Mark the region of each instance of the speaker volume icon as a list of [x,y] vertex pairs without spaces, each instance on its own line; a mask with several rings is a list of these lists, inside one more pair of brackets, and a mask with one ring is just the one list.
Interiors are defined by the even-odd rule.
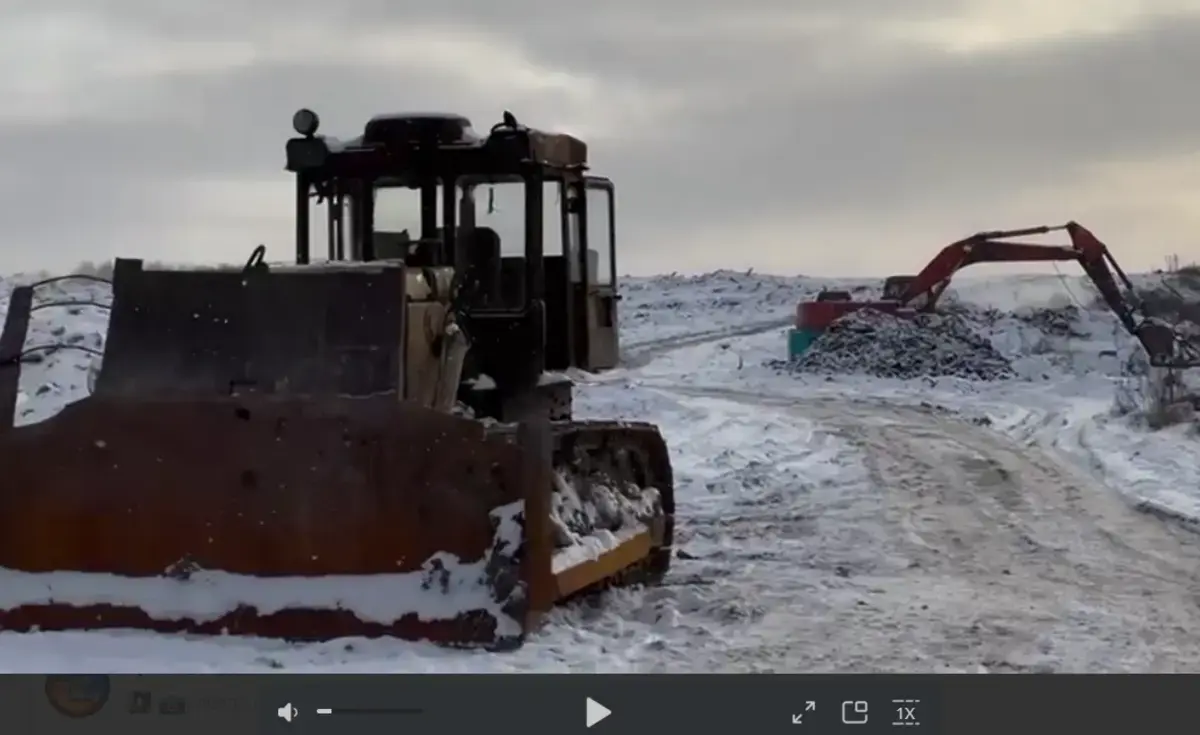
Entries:
[[298,717],[299,711],[290,702],[277,709],[277,716],[285,721],[290,723],[294,718]]

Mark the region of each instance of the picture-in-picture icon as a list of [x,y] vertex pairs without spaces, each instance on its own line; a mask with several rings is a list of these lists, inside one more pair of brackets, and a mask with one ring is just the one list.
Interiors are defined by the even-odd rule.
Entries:
[[844,701],[842,704],[842,723],[851,725],[864,724],[868,723],[868,701]]

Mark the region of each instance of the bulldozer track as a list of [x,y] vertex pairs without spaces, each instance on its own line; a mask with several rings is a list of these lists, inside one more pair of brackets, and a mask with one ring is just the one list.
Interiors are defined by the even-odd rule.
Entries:
[[[928,584],[949,592],[965,587],[977,621],[990,621],[1004,631],[1003,647],[1036,646],[1037,630],[1050,630],[1084,614],[1120,619],[1116,633],[1106,630],[1101,645],[1146,647],[1145,635],[1160,640],[1162,653],[1136,665],[1145,670],[1190,670],[1200,663],[1200,652],[1190,634],[1200,623],[1200,542],[1193,533],[1138,511],[1111,489],[1039,446],[1025,446],[987,428],[919,406],[899,405],[884,400],[849,398],[795,398],[722,388],[644,385],[667,394],[723,400],[793,413],[848,441],[859,452],[877,498],[887,536],[880,547],[909,560],[910,570],[899,578],[924,580],[902,585],[912,595]],[[1136,643],[1121,642],[1123,635],[1143,637]],[[890,617],[877,622],[881,627],[897,625]]]
[[[674,479],[666,443],[657,426],[643,422],[597,420],[549,421],[552,442],[551,459],[554,470],[576,485],[576,491],[584,495],[595,478],[603,478],[602,482],[611,487],[655,488],[661,504],[656,513],[636,520],[656,528],[655,534],[660,544],[645,559],[616,576],[583,591],[589,593],[605,587],[629,584],[658,583],[669,569],[672,552],[675,506]],[[488,428],[489,435],[517,444],[519,428],[514,424],[498,424]],[[594,528],[572,529],[582,533],[595,532]]]

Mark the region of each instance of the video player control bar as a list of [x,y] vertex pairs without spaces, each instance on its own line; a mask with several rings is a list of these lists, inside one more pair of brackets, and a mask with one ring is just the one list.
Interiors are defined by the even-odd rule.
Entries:
[[[968,731],[972,735],[1083,732],[1175,732],[1174,723],[1190,721],[1200,676],[1080,676],[1058,675],[998,676],[806,675],[440,675],[348,677],[307,676],[262,678],[269,690],[261,716],[281,732],[318,731],[394,735],[400,722],[418,726],[420,732],[490,732],[507,723],[518,722],[524,734],[659,735],[665,732],[731,731],[736,733],[808,735],[938,735]],[[171,685],[182,692],[187,682]]]
[[[290,723],[301,722],[299,729],[326,727],[319,723],[337,721],[336,727],[366,733],[394,733],[398,716],[421,714],[420,726],[443,731],[473,731],[496,726],[499,721],[515,717],[521,721],[523,731],[557,733],[577,728],[579,732],[661,735],[663,731],[700,730],[771,732],[788,732],[794,735],[900,733],[923,735],[938,733],[937,692],[928,679],[916,679],[901,686],[867,677],[812,678],[731,676],[473,676],[468,678],[433,676],[357,678],[358,690],[305,696],[306,704],[298,692],[289,695],[302,714],[297,719],[294,708],[279,708],[280,718]],[[390,692],[378,685],[395,682]]]

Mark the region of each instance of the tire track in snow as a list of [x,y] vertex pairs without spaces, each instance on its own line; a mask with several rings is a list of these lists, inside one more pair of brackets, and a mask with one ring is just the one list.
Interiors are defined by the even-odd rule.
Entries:
[[788,317],[752,322],[743,326],[693,332],[634,343],[628,346],[623,350],[621,367],[631,369],[643,367],[656,358],[672,351],[730,338],[749,336],[792,325],[793,317]]
[[1200,624],[1200,543],[1130,508],[1117,494],[1043,449],[1023,446],[989,429],[920,407],[849,398],[796,399],[721,388],[657,387],[666,393],[727,399],[772,410],[781,408],[838,434],[859,448],[878,498],[884,538],[875,543],[876,553],[909,559],[903,571],[873,579],[880,603],[899,594],[901,605],[859,604],[843,612],[860,639],[840,641],[848,653],[837,669],[914,669],[915,661],[934,661],[957,669],[1087,671],[1200,671],[1200,644],[1192,633]]
[[851,471],[857,461],[847,442],[782,410],[767,410],[724,399],[684,397],[637,390],[644,397],[625,410],[655,420],[670,431],[676,475],[676,558],[664,584],[650,589],[609,591],[597,607],[575,606],[556,611],[548,628],[531,644],[555,652],[593,648],[597,660],[604,651],[620,650],[625,670],[656,672],[762,672],[799,670],[815,659],[809,652],[784,640],[765,648],[759,643],[778,628],[804,640],[827,637],[824,628],[838,625],[825,606],[809,602],[826,597],[828,584],[841,585],[838,570],[874,562],[862,553],[873,533],[865,526],[841,521],[861,503],[878,504],[862,492],[864,473]]
[[[1194,488],[1200,485],[1200,477],[1194,457],[1194,439],[1183,436],[1178,429],[1148,433],[1121,427],[1112,432],[1114,419],[1105,415],[1083,418],[1031,411],[1004,426],[1004,431],[1022,442],[1048,447],[1061,454],[1073,457],[1094,476],[1119,478],[1117,489],[1137,510],[1191,533],[1200,533],[1200,501],[1196,498]],[[1172,478],[1173,482],[1164,484],[1162,477]],[[1110,426],[1098,426],[1096,422],[1107,422]]]

